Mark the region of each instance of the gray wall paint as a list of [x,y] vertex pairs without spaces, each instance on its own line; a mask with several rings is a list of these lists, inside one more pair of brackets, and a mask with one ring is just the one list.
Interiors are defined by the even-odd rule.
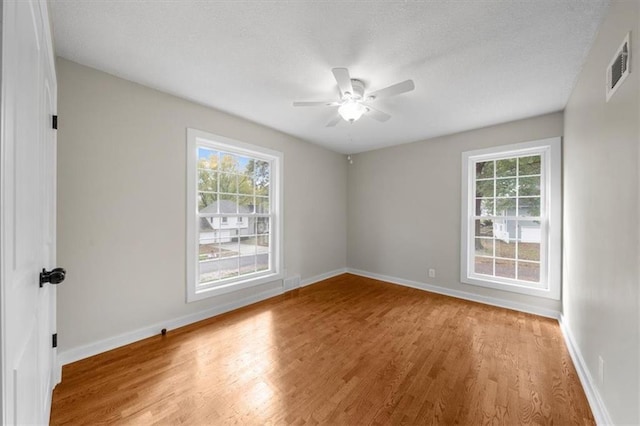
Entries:
[[[285,267],[289,276],[300,274],[303,279],[346,267],[346,160],[343,156],[264,127],[109,75],[62,59],[58,59],[60,127],[58,133],[58,262],[69,270],[67,281],[58,290],[58,332],[61,352],[227,303],[256,292],[249,290],[189,304],[185,303],[185,179],[186,127],[192,127],[284,152],[284,233]],[[263,285],[259,290],[278,287],[280,282]]]
[[[618,1],[613,3],[583,68],[565,111],[564,172],[564,273],[563,306],[565,321],[572,334],[615,424],[640,424],[640,406],[639,373],[640,353],[638,306],[639,294],[639,207],[638,181],[639,153],[640,43],[638,22],[639,1]],[[609,103],[605,103],[605,69],[628,31],[632,31],[632,72]],[[598,380],[598,355],[605,360],[605,383]]]
[[[461,152],[470,150],[558,136],[562,135],[563,119],[562,112],[547,115],[414,143],[354,155],[354,164],[348,167],[348,217],[347,262],[349,267],[369,272],[443,287],[530,305],[535,307],[560,311],[559,301],[462,284],[460,276]],[[436,268],[436,278],[427,278],[427,268]]]

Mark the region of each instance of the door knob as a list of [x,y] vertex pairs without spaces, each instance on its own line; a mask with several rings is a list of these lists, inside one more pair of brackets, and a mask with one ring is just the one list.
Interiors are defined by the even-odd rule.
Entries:
[[66,272],[65,268],[55,268],[51,271],[47,271],[43,268],[40,274],[40,288],[46,283],[50,283],[56,285],[61,283],[65,280]]

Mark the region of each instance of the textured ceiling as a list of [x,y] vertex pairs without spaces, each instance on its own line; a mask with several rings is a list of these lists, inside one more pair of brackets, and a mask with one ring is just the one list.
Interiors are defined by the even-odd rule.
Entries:
[[[423,139],[551,112],[563,109],[608,5],[608,0],[348,1],[191,1],[109,1],[51,0],[56,51],[59,56],[245,118],[343,153],[354,153]],[[371,91],[408,79],[414,79],[416,91],[376,101],[374,107],[393,115],[385,124],[365,117],[353,124],[343,122],[334,128],[324,127],[335,114],[335,108],[292,107],[293,100],[335,100],[339,91],[330,69],[347,66],[353,78],[361,79]]]

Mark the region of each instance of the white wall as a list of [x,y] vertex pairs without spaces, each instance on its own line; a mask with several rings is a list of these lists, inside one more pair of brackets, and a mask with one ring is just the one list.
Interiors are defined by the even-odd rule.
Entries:
[[[564,282],[563,300],[564,322],[572,334],[596,388],[614,424],[640,424],[640,408],[639,271],[639,173],[640,70],[639,1],[614,1],[590,52],[565,110],[564,173]],[[632,73],[609,102],[605,102],[605,69],[628,31],[632,31]],[[598,377],[598,356],[602,356],[605,362],[603,384]]]
[[58,169],[58,262],[68,270],[67,280],[58,290],[58,322],[59,350],[63,359],[69,360],[105,346],[96,343],[111,339],[111,343],[123,342],[119,335],[142,336],[131,332],[232,303],[260,292],[271,294],[281,288],[281,282],[194,303],[185,304],[185,181],[186,127],[192,127],[284,152],[284,249],[285,267],[289,276],[300,274],[303,281],[346,267],[346,160],[343,156],[259,125],[112,76],[62,59],[58,59],[59,92]]
[[[434,285],[440,288],[480,296],[531,307],[535,310],[560,311],[561,302],[464,284],[460,281],[461,154],[464,151],[558,136],[562,136],[563,120],[562,112],[408,144],[372,151],[353,156],[354,164],[348,167],[348,217],[347,262],[350,268],[399,279]],[[436,278],[427,278],[427,268],[436,268]]]

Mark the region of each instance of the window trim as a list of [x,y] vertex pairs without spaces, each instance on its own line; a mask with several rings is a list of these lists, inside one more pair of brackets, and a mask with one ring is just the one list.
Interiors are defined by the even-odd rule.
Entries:
[[[561,287],[561,239],[562,235],[561,220],[561,184],[561,137],[550,138],[463,152],[462,157],[461,206],[461,258],[460,271],[462,283],[552,299],[560,301]],[[541,226],[547,236],[546,241],[541,241],[541,276],[545,275],[547,280],[540,285],[527,285],[525,281],[495,278],[490,279],[473,274],[474,238],[472,234],[475,211],[470,210],[475,206],[474,180],[475,175],[470,168],[479,161],[493,160],[540,153],[543,157],[544,170],[541,170],[541,195],[544,199],[546,215]],[[546,264],[542,270],[543,258]]]
[[[186,301],[191,302],[256,286],[283,279],[284,264],[283,247],[283,175],[283,153],[260,146],[247,143],[226,137],[195,129],[187,128],[186,161],[186,281]],[[270,225],[272,256],[272,270],[246,278],[240,277],[235,280],[212,287],[198,288],[198,282],[199,240],[197,233],[199,221],[197,203],[197,147],[204,144],[219,149],[224,148],[233,153],[252,157],[271,162],[272,166],[269,183],[270,189],[270,206],[273,210],[274,219]]]

